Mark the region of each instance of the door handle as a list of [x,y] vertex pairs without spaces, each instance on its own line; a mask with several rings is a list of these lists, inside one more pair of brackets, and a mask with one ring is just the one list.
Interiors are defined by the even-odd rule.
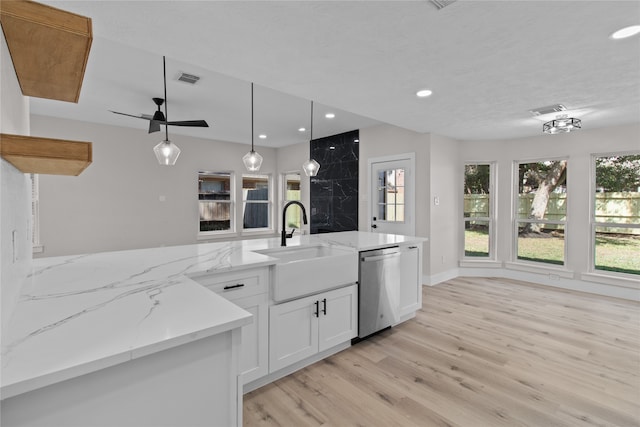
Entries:
[[323,310],[322,310],[324,315],[326,316],[327,313],[326,310],[327,301],[325,297],[323,300]]
[[315,301],[315,311],[314,315],[317,317],[319,317],[319,301]]
[[377,229],[377,225],[376,224],[372,224],[371,227],[375,229],[376,227]]

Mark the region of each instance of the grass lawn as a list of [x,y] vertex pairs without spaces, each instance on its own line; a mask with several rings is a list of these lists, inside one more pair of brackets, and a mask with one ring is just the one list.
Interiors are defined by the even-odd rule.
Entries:
[[[620,235],[610,235],[598,234],[596,240],[596,269],[634,274],[640,274],[640,237],[631,237]],[[518,237],[518,259],[542,262],[563,265],[564,253],[564,237],[535,238],[529,237]],[[486,231],[478,230],[465,230],[465,256],[472,257],[488,257],[488,235]]]

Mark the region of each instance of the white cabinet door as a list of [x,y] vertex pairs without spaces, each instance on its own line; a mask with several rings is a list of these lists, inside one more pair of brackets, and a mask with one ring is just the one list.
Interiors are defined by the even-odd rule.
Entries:
[[401,247],[400,266],[400,299],[399,314],[401,317],[405,315],[411,314],[422,307],[421,267],[420,269],[421,254],[420,245],[410,245]]
[[269,360],[270,372],[274,372],[291,364],[306,358],[318,352],[318,320],[316,309],[317,296],[298,299],[290,302],[271,306],[269,314]]
[[242,375],[243,385],[268,374],[268,293],[254,296],[231,300],[236,304],[253,315],[253,322],[242,327],[242,347],[240,353],[240,371]]
[[338,289],[322,294],[318,297],[320,309],[319,325],[319,352],[328,349],[356,337],[358,331],[357,320],[357,308],[358,304],[357,291],[357,285],[347,287]]

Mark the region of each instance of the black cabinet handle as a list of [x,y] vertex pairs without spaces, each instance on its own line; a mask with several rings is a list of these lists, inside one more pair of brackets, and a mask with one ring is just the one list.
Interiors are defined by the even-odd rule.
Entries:
[[228,290],[233,289],[244,287],[246,285],[243,283],[237,283],[239,284],[232,285],[228,285],[223,288],[224,290]]
[[319,301],[316,301],[315,304],[315,311],[314,315],[317,317],[319,317]]
[[417,246],[409,246],[408,249],[417,249]]
[[323,300],[323,310],[322,310],[324,315],[326,315],[327,314],[326,309],[327,301],[325,297]]

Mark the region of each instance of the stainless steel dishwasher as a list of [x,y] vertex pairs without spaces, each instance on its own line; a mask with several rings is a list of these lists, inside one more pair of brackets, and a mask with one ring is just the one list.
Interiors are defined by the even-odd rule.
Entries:
[[400,292],[400,263],[400,249],[395,247],[360,252],[359,259],[359,319],[358,338],[364,338],[399,321],[399,316],[398,312]]

